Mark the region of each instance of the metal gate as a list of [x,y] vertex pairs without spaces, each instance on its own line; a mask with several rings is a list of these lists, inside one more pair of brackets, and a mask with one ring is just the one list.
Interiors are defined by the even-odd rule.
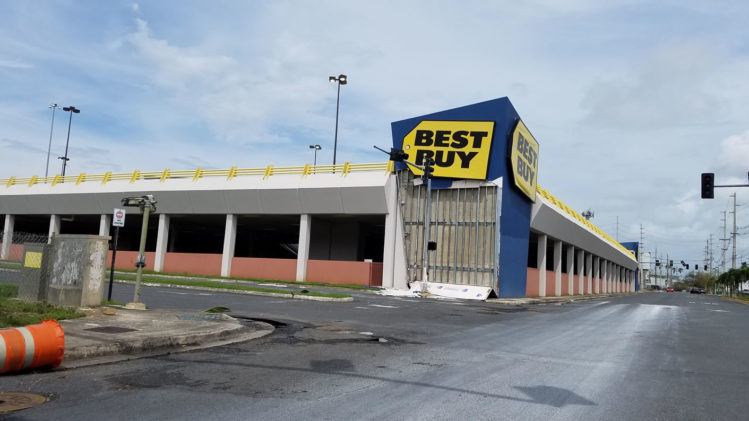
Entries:
[[[428,267],[431,281],[436,282],[466,285],[484,286],[495,288],[497,283],[496,264],[496,243],[498,205],[497,201],[498,187],[493,184],[478,182],[471,184],[463,181],[464,186],[432,191],[432,212],[430,228],[430,239],[437,242],[437,250],[429,253]],[[424,213],[426,186],[414,184],[414,177],[410,172],[401,171],[398,176],[405,237],[408,274],[410,281],[421,281],[422,273],[423,240],[424,232]]]

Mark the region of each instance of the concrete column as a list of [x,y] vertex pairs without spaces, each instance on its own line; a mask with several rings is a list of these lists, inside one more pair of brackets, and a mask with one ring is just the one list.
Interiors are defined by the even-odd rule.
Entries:
[[[386,288],[407,289],[407,281],[408,279],[403,226],[403,220],[399,200],[399,195],[397,183],[397,176],[391,175],[386,185],[386,193],[387,213],[385,219],[385,225],[383,259],[383,270],[382,287]],[[495,287],[498,292],[498,286]]]
[[546,253],[547,249],[547,235],[543,234],[538,234],[537,255],[537,265],[539,273],[539,286],[538,284],[539,297],[546,297],[546,263],[547,257]]
[[300,215],[300,224],[299,239],[297,259],[296,278],[297,283],[306,281],[307,275],[307,265],[309,257],[311,225],[311,216],[307,214]]
[[587,267],[585,276],[586,278],[586,292],[587,290],[589,295],[593,293],[592,283],[593,263],[592,254],[588,253],[586,255],[586,267]]
[[553,259],[555,275],[555,284],[554,296],[561,296],[562,276],[562,252],[563,248],[562,241],[554,240],[554,252]]
[[585,294],[583,289],[584,285],[584,258],[585,252],[581,249],[577,254],[576,258],[577,258],[578,273],[576,281],[578,286],[578,293],[581,295]]
[[573,295],[574,275],[574,263],[575,249],[573,245],[568,245],[567,252],[567,265],[568,283],[568,287],[566,293],[568,295]]
[[616,267],[615,276],[616,276],[615,280],[615,284],[614,291],[617,293],[621,292],[621,288],[620,287],[622,275],[622,270],[621,266],[617,265]]
[[100,236],[110,236],[111,216],[112,215],[104,214],[100,216],[99,235]]
[[235,251],[237,224],[237,216],[232,214],[227,214],[226,217],[225,228],[225,232],[223,246],[221,268],[221,276],[227,277],[231,275],[231,266]]
[[165,258],[169,237],[170,216],[166,214],[159,214],[157,237],[156,247],[154,261],[154,271],[159,272],[163,271]]
[[6,214],[4,222],[4,229],[2,235],[2,246],[0,249],[0,260],[7,260],[10,256],[10,248],[12,244],[13,235],[14,229],[14,223],[15,219],[14,215]]
[[631,276],[630,288],[630,292],[636,292],[636,285],[635,278],[638,274],[640,272],[636,271],[632,271]]
[[598,280],[597,282],[598,276],[598,256],[591,255],[590,260],[590,294],[598,294]]
[[58,235],[60,232],[60,223],[61,225],[60,216],[58,215],[51,215],[50,218],[48,238],[48,243],[51,243],[51,240],[54,235]]
[[603,278],[601,282],[603,286],[603,293],[608,295],[609,291],[609,261],[604,259],[603,264]]

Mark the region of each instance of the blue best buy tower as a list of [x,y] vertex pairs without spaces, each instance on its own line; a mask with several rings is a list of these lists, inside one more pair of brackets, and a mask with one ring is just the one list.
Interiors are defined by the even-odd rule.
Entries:
[[[394,147],[401,148],[405,136],[424,120],[469,121],[493,121],[495,125],[486,180],[502,179],[501,214],[498,222],[499,244],[497,260],[498,264],[498,278],[494,287],[500,297],[524,297],[526,292],[527,265],[530,229],[531,201],[515,187],[509,157],[512,132],[520,117],[508,98],[505,97],[398,121],[391,124]],[[433,189],[442,189],[450,187],[454,179],[433,178]]]

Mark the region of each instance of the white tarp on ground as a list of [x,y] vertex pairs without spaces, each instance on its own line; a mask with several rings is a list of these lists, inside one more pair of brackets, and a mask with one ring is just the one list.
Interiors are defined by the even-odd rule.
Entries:
[[[428,294],[440,297],[479,300],[486,300],[493,289],[489,287],[440,283],[427,282]],[[416,282],[409,285],[412,292],[417,293],[421,291],[421,282]]]

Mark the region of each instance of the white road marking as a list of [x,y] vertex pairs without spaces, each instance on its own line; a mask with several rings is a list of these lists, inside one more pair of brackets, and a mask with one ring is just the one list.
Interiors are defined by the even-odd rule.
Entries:
[[167,291],[162,291],[165,293],[181,295],[189,295],[206,296],[210,296],[214,295],[214,294],[202,292],[193,292],[195,293],[187,292]]
[[362,307],[358,306],[354,308],[359,309],[367,309],[367,310],[370,308],[366,307]]
[[361,332],[357,332],[362,335],[372,336],[373,334],[372,332],[368,332],[365,331]]
[[707,309],[707,311],[718,312],[728,312],[730,311],[719,309]]
[[371,304],[369,304],[369,306],[383,308],[399,308],[399,307],[387,305]]

